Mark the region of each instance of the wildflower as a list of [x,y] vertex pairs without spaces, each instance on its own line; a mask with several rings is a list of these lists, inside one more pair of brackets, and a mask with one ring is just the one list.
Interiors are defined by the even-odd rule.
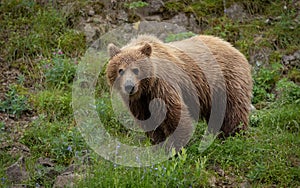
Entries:
[[6,179],[7,178],[3,177],[1,179],[2,183],[4,183]]
[[72,151],[72,147],[70,146],[68,146],[67,150],[71,152]]
[[63,52],[60,50],[58,50],[58,55],[63,55]]
[[118,151],[120,147],[120,143],[118,143],[116,147],[115,154],[116,155],[118,155]]

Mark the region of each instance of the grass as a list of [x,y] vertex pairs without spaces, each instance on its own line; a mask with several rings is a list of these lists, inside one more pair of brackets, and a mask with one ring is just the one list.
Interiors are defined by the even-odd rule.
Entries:
[[[287,69],[280,62],[282,55],[293,52],[299,47],[299,25],[295,24],[296,10],[289,1],[286,9],[282,9],[284,2],[254,1],[241,1],[243,7],[253,18],[237,23],[224,16],[224,8],[223,1],[169,1],[166,5],[167,10],[173,12],[183,11],[188,14],[195,14],[196,18],[210,24],[202,33],[215,35],[231,42],[249,58],[252,52],[266,47],[271,51],[268,61],[253,71],[254,87],[253,104],[259,109],[251,114],[249,129],[242,134],[223,140],[217,139],[203,152],[199,152],[199,144],[206,126],[203,122],[198,124],[195,134],[186,148],[177,156],[161,163],[139,168],[122,166],[103,159],[87,145],[74,120],[72,105],[72,83],[78,63],[82,63],[80,58],[86,49],[84,35],[73,28],[79,11],[68,12],[49,6],[45,7],[30,1],[1,1],[0,12],[0,44],[4,47],[0,48],[0,54],[9,65],[18,69],[22,73],[16,84],[11,84],[0,102],[0,112],[16,116],[17,121],[29,111],[37,116],[26,128],[22,136],[18,141],[30,148],[31,155],[26,158],[26,166],[31,178],[22,184],[32,187],[37,186],[52,187],[55,177],[48,176],[51,169],[59,175],[72,164],[80,165],[83,169],[74,170],[78,176],[75,187],[200,187],[225,186],[240,187],[247,185],[254,187],[300,187],[300,152],[299,148],[300,142],[300,101],[299,72],[297,68]],[[140,143],[136,138],[142,135],[124,127],[114,113],[108,87],[106,83],[104,67],[99,76],[96,98],[96,110],[107,131],[122,142],[137,146],[150,143],[148,139]],[[0,187],[10,187],[11,183],[5,175],[5,169],[16,161],[20,155],[11,156],[9,152],[14,142],[10,135],[15,130],[25,129],[18,122],[11,129],[4,120],[0,120],[0,141],[9,144],[0,148]],[[179,40],[195,35],[188,32],[175,35],[171,34],[167,37],[167,41]],[[52,159],[56,167],[49,168],[36,163],[40,157]],[[129,3],[135,9],[145,6],[140,0]],[[267,18],[277,16],[281,18],[268,24],[264,23]],[[233,1],[226,1],[226,8],[231,5]],[[77,6],[88,4],[77,1]],[[35,85],[34,89],[27,88]],[[78,6],[73,9],[79,10]]]

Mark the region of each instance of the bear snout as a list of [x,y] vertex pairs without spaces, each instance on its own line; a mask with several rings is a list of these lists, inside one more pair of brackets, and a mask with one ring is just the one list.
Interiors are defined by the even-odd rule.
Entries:
[[126,81],[124,85],[124,89],[126,93],[131,95],[132,94],[134,93],[135,89],[135,84],[131,81]]

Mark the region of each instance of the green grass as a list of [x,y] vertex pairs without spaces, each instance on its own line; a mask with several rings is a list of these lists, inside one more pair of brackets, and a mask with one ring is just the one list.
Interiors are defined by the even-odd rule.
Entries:
[[2,112],[14,115],[16,115],[18,118],[22,113],[27,112],[31,109],[29,104],[28,101],[28,97],[23,93],[27,93],[23,87],[19,85],[11,85],[10,84],[9,89],[5,95],[5,99],[3,100],[0,99],[0,112]]
[[[139,168],[127,167],[107,161],[94,152],[86,143],[79,131],[73,117],[72,100],[72,83],[78,63],[86,48],[84,35],[74,29],[80,8],[90,3],[78,0],[70,10],[56,9],[49,5],[45,7],[31,1],[5,0],[0,5],[0,44],[0,54],[9,65],[18,69],[21,73],[16,84],[11,84],[0,102],[0,112],[21,117],[29,111],[36,115],[35,120],[27,125],[23,135],[18,141],[30,148],[31,154],[26,160],[26,166],[31,178],[23,183],[30,187],[39,186],[52,187],[55,179],[48,176],[49,169],[35,163],[39,157],[47,157],[53,159],[55,164],[54,170],[61,174],[70,164],[77,164],[86,168],[83,173],[81,169],[74,171],[81,177],[76,180],[76,187],[198,187],[227,186],[238,187],[245,183],[253,187],[300,187],[300,147],[300,101],[299,72],[297,68],[288,69],[280,64],[281,57],[298,49],[300,42],[299,25],[295,24],[296,9],[289,0],[287,9],[283,9],[283,1],[240,1],[245,11],[253,17],[242,22],[234,22],[224,15],[223,1],[169,1],[166,5],[166,9],[171,12],[183,11],[188,14],[194,14],[205,27],[203,33],[219,36],[230,42],[249,58],[253,52],[265,48],[271,49],[268,62],[253,71],[254,87],[253,104],[259,109],[251,114],[249,129],[242,134],[223,140],[217,138],[205,152],[199,152],[199,144],[206,126],[203,122],[199,123],[195,133],[189,144],[179,155],[161,163]],[[96,110],[107,131],[124,143],[137,146],[150,144],[148,139],[141,142],[136,139],[144,134],[127,129],[123,126],[114,113],[103,66],[96,88]],[[16,161],[20,155],[13,157],[9,154],[12,145],[15,141],[10,136],[12,130],[8,129],[5,121],[0,121],[0,142],[7,142],[8,146],[0,149],[0,187],[10,187],[12,183],[7,180],[5,169]],[[169,42],[193,36],[191,32],[174,35],[170,34],[165,41]],[[139,1],[129,4],[133,10],[147,5]],[[267,18],[281,16],[270,24],[264,23]],[[17,122],[13,128],[17,131],[24,128]],[[100,3],[94,3],[98,12],[104,6]],[[227,9],[234,1],[226,1]]]

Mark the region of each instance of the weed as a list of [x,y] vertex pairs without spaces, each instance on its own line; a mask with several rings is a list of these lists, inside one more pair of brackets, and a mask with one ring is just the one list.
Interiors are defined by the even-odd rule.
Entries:
[[69,29],[59,37],[58,41],[58,48],[59,48],[64,52],[66,56],[71,57],[79,57],[84,54],[84,53],[86,49],[86,44],[85,35],[81,32],[70,29]]
[[293,132],[291,133],[299,134],[300,128],[300,116],[299,118],[300,105],[296,103],[297,104],[276,105],[271,105],[270,109],[265,109],[260,111],[256,113],[256,115],[259,119],[260,124],[271,127],[274,129],[278,129]]
[[[207,184],[208,175],[205,170],[207,160],[205,157],[201,157],[195,160],[196,161],[189,160],[191,156],[187,154],[186,150],[182,150],[182,152],[178,156],[171,159],[160,164],[149,166],[150,167],[133,168],[121,166],[104,161],[100,163],[96,163],[94,168],[89,172],[85,181],[81,180],[76,184],[80,187],[84,186],[91,187],[127,187],[125,186],[139,187],[201,187]],[[107,169],[104,171],[100,171],[95,169],[103,169],[103,168]],[[102,179],[102,182],[97,180]]]
[[[61,41],[61,47],[69,54],[73,55],[77,53],[81,54],[85,50],[84,39],[85,41],[83,34],[68,28],[66,24],[67,20],[62,13],[52,7],[42,7],[31,1],[23,1],[13,0],[11,1],[4,1],[0,7],[0,17],[2,18],[0,22],[3,27],[1,27],[1,32],[7,33],[0,36],[3,42],[3,48],[1,48],[1,54],[5,54],[6,60],[13,61],[22,58],[33,58],[38,55],[42,55],[48,57],[51,55],[51,49],[59,47],[59,41]],[[76,53],[71,49],[77,49]]]
[[54,51],[51,59],[49,59],[42,61],[42,66],[45,77],[45,81],[46,87],[54,88],[59,89],[68,88],[69,84],[72,83],[73,80],[75,76],[76,70],[77,65],[76,62],[66,58],[65,54],[60,50],[59,50],[55,52]]
[[205,34],[217,36],[224,39],[229,42],[233,44],[235,44],[240,38],[240,33],[239,24],[238,24],[235,22],[226,17],[222,17],[220,18],[216,18],[211,20],[211,24],[212,28],[210,30],[206,30],[205,33]]
[[282,69],[282,65],[277,63],[273,63],[269,68],[265,68],[263,67],[258,70],[253,77],[254,78],[253,97],[254,95],[253,102],[255,104],[264,101],[274,101],[275,97],[275,95],[271,92],[273,88],[274,88],[276,83],[280,78],[280,72]]
[[289,71],[287,76],[288,78],[296,83],[300,83],[300,70],[298,68],[294,68]]
[[0,100],[0,111],[10,114],[15,115],[18,117],[23,113],[30,110],[31,109],[29,104],[28,103],[28,98],[24,94],[20,94],[20,91],[18,91],[18,86],[16,85],[10,85],[9,88],[8,92],[5,95],[5,99],[4,101]]
[[132,1],[134,2],[124,3],[124,7],[127,8],[128,8],[129,12],[128,20],[131,22],[137,22],[139,19],[140,21],[141,15],[138,14],[136,10],[139,8],[142,8],[148,6],[148,3],[147,2],[139,1]]
[[50,89],[42,91],[39,92],[34,96],[31,98],[34,107],[37,111],[38,114],[46,116],[49,120],[56,120],[65,119],[69,121],[71,121],[72,120],[73,112],[71,104],[72,99],[72,95],[71,92],[65,91],[58,89]]
[[300,86],[291,81],[290,82],[287,78],[283,78],[276,83],[276,87],[275,89],[277,93],[278,97],[276,104],[282,105],[287,104],[292,104],[290,103],[296,104],[300,104]]
[[125,3],[124,6],[130,9],[135,9],[133,10],[140,8],[142,8],[149,5],[147,2],[139,1],[133,1],[135,2]]
[[21,139],[21,142],[29,147],[32,152],[39,156],[55,159],[57,163],[65,165],[70,163],[77,152],[81,153],[86,147],[80,133],[74,125],[67,122],[57,121],[52,122],[51,124],[48,120],[41,116],[34,122],[32,124]]

